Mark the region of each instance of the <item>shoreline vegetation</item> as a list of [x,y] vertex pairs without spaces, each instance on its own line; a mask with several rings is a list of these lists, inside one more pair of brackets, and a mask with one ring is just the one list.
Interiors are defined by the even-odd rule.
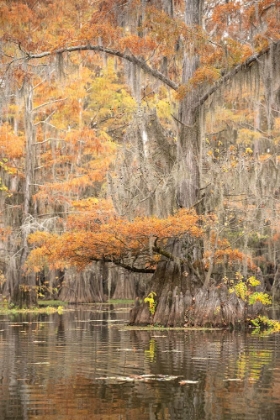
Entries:
[[56,313],[62,313],[64,312],[62,311],[68,307],[68,303],[57,300],[51,300],[49,301],[38,301],[38,306],[31,308],[20,308],[12,305],[6,301],[2,301],[0,304],[0,315],[15,314],[37,314],[43,313],[47,314]]
[[[68,304],[68,302],[57,300],[38,300],[38,305],[31,308],[21,308],[11,305],[8,301],[4,301],[0,302],[0,315],[9,314],[17,314],[25,313],[23,314],[32,313],[44,313],[48,314],[57,312],[61,313],[65,310],[73,310],[78,305],[72,304]],[[92,305],[104,306],[121,304],[130,305],[134,304],[134,300],[129,300],[121,299],[113,300],[111,299],[107,301],[100,303],[92,303]],[[90,305],[87,303],[85,304],[78,304],[84,306]]]
[[[77,306],[72,304],[58,300],[38,300],[38,306],[29,309],[25,308],[12,307],[7,301],[2,301],[0,304],[0,315],[35,314],[44,314],[48,315],[56,313],[62,315],[66,311],[74,311]],[[157,325],[159,324],[141,325],[135,326],[127,324],[117,325],[123,331],[132,331],[136,330],[149,331],[222,331],[226,330],[234,332],[235,328],[229,328],[205,326],[204,327],[194,326],[193,327],[187,326],[178,327]],[[268,319],[267,317],[259,317],[254,320],[250,326],[245,329],[241,328],[242,331],[250,332],[253,334],[262,334],[267,335],[274,333],[280,332],[280,322],[277,320]],[[111,299],[106,302],[100,303],[92,303],[91,305],[100,307],[100,306],[104,307],[114,305],[131,305],[135,302],[132,300],[113,300]],[[279,307],[273,307],[270,309],[279,311]],[[87,306],[90,304],[80,304],[78,306]]]

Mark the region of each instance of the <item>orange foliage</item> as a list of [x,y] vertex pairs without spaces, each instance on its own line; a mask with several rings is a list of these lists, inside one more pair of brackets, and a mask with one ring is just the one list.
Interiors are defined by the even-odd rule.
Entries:
[[[209,85],[214,83],[223,71],[243,62],[255,49],[259,51],[280,37],[279,0],[260,0],[256,2],[245,2],[231,1],[224,4],[211,2],[210,11],[205,20],[205,30],[201,27],[187,27],[181,15],[184,5],[184,1],[178,0],[173,3],[177,9],[172,17],[158,7],[147,7],[143,15],[143,1],[99,0],[93,1],[75,0],[47,1],[39,0],[35,2],[17,1],[0,1],[0,18],[2,49],[1,64],[9,64],[9,76],[17,90],[22,88],[25,80],[33,81],[34,91],[33,115],[37,138],[34,148],[36,154],[36,182],[43,184],[32,197],[40,203],[69,203],[75,213],[66,219],[66,232],[61,235],[38,232],[30,236],[30,243],[34,245],[28,264],[39,270],[44,264],[63,267],[71,264],[83,267],[92,260],[106,258],[116,261],[142,255],[146,261],[154,263],[155,259],[150,247],[152,238],[163,246],[165,239],[185,235],[202,238],[203,232],[196,214],[183,210],[165,219],[138,217],[132,222],[117,216],[109,202],[89,200],[78,201],[87,189],[92,191],[97,183],[104,182],[106,172],[115,157],[116,146],[110,136],[120,126],[126,126],[128,121],[126,117],[133,105],[125,94],[120,80],[109,71],[105,72],[102,59],[93,53],[64,54],[67,68],[62,82],[56,82],[55,55],[33,61],[35,70],[27,64],[28,55],[48,51],[53,52],[60,48],[82,45],[102,46],[115,51],[125,51],[138,56],[147,64],[166,73],[166,77],[181,78],[184,55],[198,54],[201,65],[188,83],[179,87],[177,91],[177,99],[181,99],[192,89],[204,84]],[[17,135],[6,122],[0,128],[0,145],[1,169],[13,175],[17,169],[18,161],[24,158],[24,117],[18,113],[14,105],[9,105],[7,112],[6,121],[16,120],[20,128]],[[214,259],[218,264],[226,258],[228,262],[243,261],[246,257],[239,251],[231,248],[226,240],[212,238],[211,245],[215,245]],[[234,115],[225,108],[219,124],[232,124]],[[246,103],[241,114],[236,116],[237,125],[243,122],[242,117],[253,123],[245,113]],[[229,150],[232,154],[229,159],[230,169],[234,169],[238,162],[233,150]],[[259,159],[260,164],[270,159],[270,155],[263,154]],[[163,57],[168,58],[164,72],[161,66]],[[39,75],[45,65],[48,70],[40,79]],[[248,130],[242,132],[248,138]],[[252,154],[248,146],[247,155]],[[120,114],[121,125],[117,123]],[[114,97],[107,95],[113,91]],[[215,154],[211,149],[209,155]]]
[[11,233],[11,227],[4,227],[6,228],[0,227],[0,240],[6,242],[8,238]]
[[[24,156],[24,152],[25,140],[23,136],[14,134],[14,133],[10,126],[5,122],[0,128],[0,168],[7,174],[12,176],[14,175],[18,175],[22,176],[22,159]],[[3,186],[1,181],[0,189],[3,190]],[[4,187],[4,190],[7,191],[7,187]]]
[[209,66],[201,66],[194,74],[190,82],[194,87],[196,87],[204,83],[206,83],[210,85],[214,83],[220,76],[220,74],[219,70]]
[[214,255],[215,262],[224,264],[226,257],[227,263],[231,264],[235,262],[241,262],[241,263],[246,261],[247,266],[252,270],[256,269],[256,267],[251,258],[239,250],[237,249],[233,249],[229,248],[227,249],[221,250],[217,250]]
[[145,53],[153,51],[156,46],[156,44],[150,37],[140,38],[139,37],[139,36],[134,35],[130,35],[125,37],[120,40],[120,47],[123,51],[124,50],[128,49],[130,51],[134,54],[145,54]]
[[9,124],[5,123],[0,128],[0,156],[11,160],[15,159],[19,159],[23,157],[24,149],[24,145],[25,141],[23,136],[15,135]]
[[202,237],[203,231],[199,224],[199,218],[195,213],[185,210],[181,210],[176,214],[165,219],[142,217],[130,222],[116,215],[111,204],[107,201],[100,201],[92,202],[85,200],[82,207],[80,202],[75,207],[82,210],[68,217],[67,231],[61,235],[39,232],[30,235],[29,242],[36,247],[31,253],[26,265],[31,269],[40,269],[46,264],[52,267],[60,267],[75,266],[83,268],[93,260],[105,259],[116,262],[141,256],[144,265],[150,262],[155,263],[153,245],[155,241],[163,246],[168,238],[184,236]]

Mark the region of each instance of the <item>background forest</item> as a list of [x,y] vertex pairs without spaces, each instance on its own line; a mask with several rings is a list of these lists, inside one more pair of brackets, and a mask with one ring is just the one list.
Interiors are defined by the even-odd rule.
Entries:
[[260,313],[269,293],[275,302],[280,298],[279,164],[280,118],[280,2],[271,0],[61,0],[33,0],[19,1],[0,1],[0,112],[1,292],[10,302],[21,307],[36,305],[38,298],[58,298],[71,303],[104,301],[108,298],[146,298],[146,303],[138,300],[130,321],[136,324],[154,322],[164,325],[234,325]]

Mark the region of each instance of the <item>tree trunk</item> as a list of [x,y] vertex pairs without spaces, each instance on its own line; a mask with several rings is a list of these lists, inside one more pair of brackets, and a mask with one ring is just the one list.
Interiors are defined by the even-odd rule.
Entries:
[[130,272],[124,268],[115,266],[110,266],[112,267],[108,267],[108,271],[107,284],[109,278],[111,282],[111,294],[108,293],[108,298],[115,299],[128,299],[132,300],[138,298],[142,298],[146,291],[146,285],[151,278],[151,274],[135,273]]
[[96,263],[93,263],[86,268],[82,271],[78,271],[75,269],[67,269],[65,273],[64,278],[59,296],[60,300],[70,303],[83,303],[104,302],[105,298],[103,290],[103,283],[106,276],[106,268],[104,264],[100,262]]
[[[185,267],[180,263],[184,258],[193,262],[202,260],[202,244],[197,243],[193,245],[186,255],[184,249],[190,248],[187,238],[184,246],[178,241],[174,241],[171,245],[171,253],[179,258],[168,262],[165,258],[159,263],[155,273],[151,280],[148,290],[148,294],[153,292],[155,303],[155,311],[149,307],[149,303],[136,304],[131,312],[130,323],[135,325],[156,324],[167,326],[204,326],[219,327],[244,325],[247,321],[248,311],[248,305],[234,294],[230,294],[226,286],[217,285],[211,279],[211,272],[207,273],[204,268],[200,273],[189,265]],[[202,212],[200,193],[200,166],[201,157],[200,134],[200,126],[204,122],[200,121],[200,110],[197,106],[197,98],[201,96],[201,90],[191,86],[181,104],[178,117],[179,131],[179,139],[177,147],[177,177],[175,185],[178,207],[195,208],[197,212]],[[203,0],[186,0],[185,19],[187,26],[194,27],[201,24]],[[183,83],[187,85],[190,81],[199,64],[198,56],[193,51],[186,51],[183,70]],[[253,317],[262,312],[262,305],[253,305],[250,312]]]
[[[230,293],[226,284],[210,284],[207,288],[202,286],[194,274],[188,274],[183,266],[175,261],[161,261],[158,265],[157,269],[149,285],[149,293],[154,292],[155,308],[155,313],[151,311],[148,303],[136,301],[135,307],[131,310],[129,323],[132,325],[158,325],[168,327],[207,327],[230,328],[234,329],[245,328],[249,318],[252,319],[264,313],[264,307],[260,302],[253,305],[249,305],[234,293]],[[178,254],[179,250],[177,245],[172,251]]]
[[[190,208],[194,206],[199,199],[200,191],[200,162],[201,158],[200,153],[200,130],[199,109],[196,107],[197,99],[200,95],[200,89],[192,86],[188,91],[181,103],[180,107],[178,120],[179,124],[179,139],[177,152],[178,172],[178,182],[177,193],[179,206]],[[202,14],[203,0],[186,0],[185,21],[190,28],[201,24]],[[185,52],[185,56],[183,66],[183,71],[182,84],[188,85],[199,65],[199,58],[190,45],[190,50]]]
[[[156,293],[156,310],[154,314],[149,313],[148,305],[143,303],[132,310],[130,322],[134,324],[156,323],[161,325],[180,326],[184,325],[184,315],[187,307],[189,307],[195,294],[195,290],[191,290],[197,284],[197,280],[189,271],[184,269],[175,261],[163,261],[159,263],[156,271],[152,279],[149,290]],[[197,103],[198,89],[190,89],[180,105],[178,120],[179,127],[179,140],[177,146],[177,171],[175,183],[175,188],[176,200],[179,207],[193,208],[199,200],[200,190],[200,175],[199,171],[200,163],[200,144],[199,113],[195,105]],[[185,21],[188,26],[193,27],[201,23],[201,16],[203,0],[186,0]],[[198,57],[192,50],[186,51],[183,66],[183,84],[188,84],[199,64]],[[176,241],[171,245],[172,251],[178,258],[182,256],[182,251],[180,243]]]
[[[29,228],[29,217],[31,213],[31,208],[32,192],[34,181],[34,168],[35,152],[34,148],[35,140],[35,136],[33,120],[33,88],[30,82],[26,81],[24,85],[24,96],[25,104],[24,108],[25,116],[25,134],[26,138],[25,155],[25,178],[23,198],[23,211],[21,225],[21,251],[17,253],[19,256],[16,260],[16,283],[12,282],[9,278],[7,280],[9,284],[9,290],[11,298],[11,302],[16,306],[29,308],[37,305],[37,299],[36,276],[33,274],[26,274],[24,270],[24,264],[29,252],[28,240]],[[15,278],[15,272],[12,275],[13,281]],[[7,271],[12,273],[12,269]]]

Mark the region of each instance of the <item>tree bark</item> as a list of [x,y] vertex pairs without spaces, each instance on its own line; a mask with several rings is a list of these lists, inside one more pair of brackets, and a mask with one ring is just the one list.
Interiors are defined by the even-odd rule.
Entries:
[[34,182],[34,159],[35,161],[34,150],[35,136],[33,120],[33,89],[32,85],[29,81],[25,81],[23,86],[24,92],[24,109],[25,131],[26,140],[25,153],[25,179],[23,199],[23,210],[21,228],[22,233],[21,240],[21,249],[18,253],[19,257],[15,259],[16,263],[17,279],[16,284],[10,284],[10,294],[12,303],[20,308],[24,307],[29,308],[37,305],[37,297],[36,278],[35,274],[26,274],[24,270],[24,264],[29,253],[28,238],[29,229],[28,228],[28,218],[31,213],[32,185]]
[[65,273],[64,278],[59,296],[59,299],[72,304],[83,303],[104,302],[105,298],[103,288],[103,283],[106,276],[106,268],[104,263],[100,262],[96,263],[93,263],[87,267],[87,268],[80,272],[75,269],[67,269]]

